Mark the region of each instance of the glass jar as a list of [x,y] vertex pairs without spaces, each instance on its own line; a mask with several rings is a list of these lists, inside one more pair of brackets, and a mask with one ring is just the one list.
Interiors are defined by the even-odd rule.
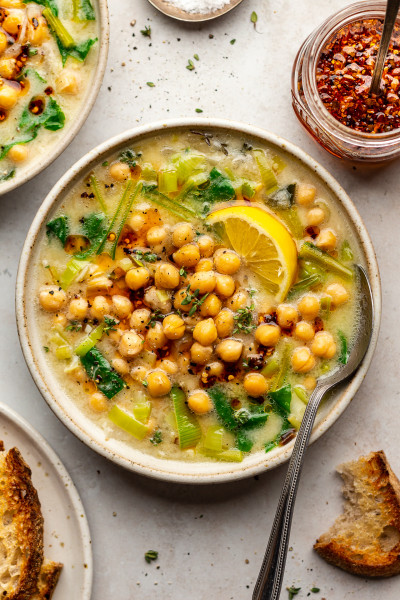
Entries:
[[400,155],[400,129],[395,129],[389,132],[376,134],[357,131],[345,126],[332,116],[325,107],[321,99],[317,88],[316,69],[319,57],[322,50],[335,33],[343,27],[357,21],[362,21],[368,19],[377,19],[384,20],[386,5],[386,0],[361,0],[335,13],[314,30],[301,46],[294,63],[292,73],[292,101],[294,110],[300,121],[316,141],[332,154],[340,158],[360,162],[378,162],[390,160]]

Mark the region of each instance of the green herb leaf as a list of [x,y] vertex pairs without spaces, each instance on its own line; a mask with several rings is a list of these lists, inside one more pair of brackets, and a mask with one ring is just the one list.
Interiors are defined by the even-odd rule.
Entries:
[[156,560],[158,557],[158,551],[152,550],[150,550],[146,552],[144,556],[146,561],[146,562],[150,564],[151,562]]
[[90,0],[73,0],[73,8],[74,20],[83,21],[88,21],[96,19],[95,12],[91,3]]
[[83,216],[82,230],[83,234],[90,240],[90,246],[85,250],[74,255],[74,257],[80,260],[86,259],[94,253],[107,231],[107,220],[104,213],[92,213],[84,217]]
[[147,85],[148,86],[152,88],[155,87],[155,84],[152,82],[148,82],[146,83]]
[[320,588],[316,587],[312,587],[310,591],[313,593],[318,593],[320,592]]
[[188,62],[188,66],[187,64],[186,69],[190,70],[191,71],[195,70],[195,66],[192,60],[189,59]]
[[[48,130],[55,131],[63,128],[65,123],[65,115],[56,101],[52,98],[48,98],[46,105],[41,114],[36,115],[29,110],[29,105],[23,110],[19,124],[20,130],[25,133],[35,133],[41,126]],[[33,97],[30,102],[35,99]]]
[[76,320],[74,320],[70,322],[70,324],[65,327],[65,330],[68,331],[74,331],[78,332],[82,330],[82,323]]
[[149,26],[144,26],[146,27],[142,30],[140,30],[140,31],[143,36],[151,38],[151,27]]
[[49,238],[52,234],[53,235],[58,238],[61,242],[64,247],[67,238],[69,234],[69,221],[67,216],[62,215],[50,221],[46,224],[46,232]]
[[115,325],[117,325],[117,321],[111,317],[105,316],[104,319],[105,325],[103,329],[103,333],[106,333],[104,334],[109,335],[109,332],[112,331],[116,331]]
[[12,168],[6,173],[0,176],[0,181],[5,181],[10,179],[13,177],[14,177],[16,171],[15,168]]
[[237,311],[234,315],[235,327],[233,333],[242,332],[248,334],[252,332],[256,327],[253,321],[254,304],[250,304],[252,306],[239,309]]
[[46,79],[45,79],[40,75],[38,71],[32,68],[25,68],[22,72],[22,77],[27,78],[31,76],[37,77],[35,78],[42,83],[47,83]]
[[195,60],[199,61],[200,59],[198,54],[194,54],[193,56],[195,59]]
[[49,352],[49,347],[47,346],[43,346],[44,351],[47,353]]
[[85,60],[91,48],[98,40],[98,38],[90,39],[84,41],[80,43],[68,48],[63,46],[61,42],[57,36],[55,36],[57,44],[62,60],[64,66],[69,56],[81,62]]
[[199,108],[196,108],[195,111],[197,113],[203,113],[203,110]]
[[254,24],[254,28],[255,27],[258,20],[258,16],[256,12],[254,10],[251,14],[250,20],[252,20],[250,21]]
[[140,154],[136,154],[133,150],[129,149],[125,149],[119,156],[119,160],[124,163],[128,164],[129,168],[133,168],[137,165],[137,160],[140,156]]
[[338,331],[338,335],[340,342],[340,352],[338,360],[343,365],[347,364],[349,357],[350,353],[348,347],[347,339],[343,332],[342,331]]
[[161,430],[156,430],[153,435],[150,439],[149,441],[154,445],[157,445],[161,443],[163,438]]
[[187,278],[187,273],[184,268],[185,267],[181,267],[179,271],[179,275],[182,277]]
[[155,309],[155,311],[153,312],[149,321],[148,324],[149,327],[154,328],[154,327],[156,323],[164,318],[164,316],[159,309]]
[[291,385],[286,385],[273,392],[269,392],[269,396],[286,414],[290,414],[291,395],[292,395],[291,389]]
[[230,39],[230,44],[233,45],[236,43],[236,39],[232,39],[231,41]]
[[287,588],[289,597],[289,600],[291,600],[295,597],[294,596],[298,594],[301,589],[300,587],[298,588],[296,588],[292,586],[293,587]]

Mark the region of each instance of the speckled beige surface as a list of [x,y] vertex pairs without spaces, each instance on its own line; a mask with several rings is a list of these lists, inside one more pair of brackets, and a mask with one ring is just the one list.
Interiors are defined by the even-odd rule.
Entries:
[[[81,494],[91,526],[95,567],[93,600],[130,599],[197,600],[249,600],[267,540],[284,474],[285,466],[258,478],[216,487],[173,486],[144,479],[118,468],[85,447],[57,421],[38,393],[21,356],[14,319],[14,285],[19,255],[28,227],[45,195],[63,172],[90,148],[126,128],[152,120],[195,115],[195,108],[204,109],[204,115],[230,118],[262,126],[301,146],[333,173],[356,204],[373,238],[381,269],[383,293],[383,314],[381,335],[371,369],[358,394],[341,419],[309,451],[297,501],[285,584],[303,588],[296,599],[303,600],[314,585],[322,591],[309,597],[319,600],[398,600],[400,580],[370,582],[347,575],[322,562],[312,551],[312,543],[340,511],[340,481],[334,474],[335,465],[369,451],[384,448],[394,469],[400,474],[399,425],[399,379],[395,368],[400,348],[398,329],[400,285],[398,279],[400,250],[397,245],[400,216],[398,163],[364,171],[340,164],[312,142],[296,120],[290,106],[290,71],[295,54],[304,37],[324,18],[346,3],[338,0],[320,0],[317,9],[311,0],[290,1],[246,0],[227,17],[201,27],[176,23],[164,18],[144,0],[110,0],[112,34],[109,61],[103,86],[93,111],[76,139],[57,161],[38,178],[0,199],[0,316],[2,324],[0,342],[0,398],[23,415],[47,438],[67,467]],[[159,550],[159,561],[148,566],[142,556],[147,549]],[[193,72],[184,67],[196,52],[200,57]],[[139,32],[146,25],[152,26],[152,39],[144,38]],[[252,9],[259,15],[256,32],[249,20]],[[156,84],[152,89],[146,85],[149,80]]]

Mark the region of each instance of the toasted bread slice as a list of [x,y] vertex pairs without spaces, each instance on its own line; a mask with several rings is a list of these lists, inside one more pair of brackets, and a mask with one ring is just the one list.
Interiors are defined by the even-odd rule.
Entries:
[[9,452],[0,452],[0,596],[12,600],[25,600],[30,598],[37,589],[37,583],[43,560],[43,520],[39,499],[31,480],[31,471],[16,448],[12,448]]
[[400,573],[400,483],[390,466],[383,451],[371,453],[367,456],[339,466],[338,471],[343,478],[344,512],[337,519],[332,527],[318,539],[314,546],[316,551],[329,562],[353,574],[369,577],[387,577]]
[[61,572],[63,565],[59,563],[54,562],[45,560],[42,566],[38,581],[38,589],[37,593],[32,596],[30,600],[51,600]]

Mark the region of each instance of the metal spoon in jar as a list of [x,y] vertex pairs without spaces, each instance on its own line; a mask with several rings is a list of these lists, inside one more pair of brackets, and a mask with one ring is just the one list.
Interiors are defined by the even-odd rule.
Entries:
[[386,10],[384,25],[382,35],[376,60],[372,79],[369,94],[373,94],[378,95],[380,92],[380,86],[385,62],[394,27],[395,25],[400,5],[400,0],[388,0]]
[[360,365],[369,347],[374,321],[374,308],[372,294],[368,278],[365,271],[361,266],[357,265],[357,270],[359,281],[359,291],[361,299],[361,321],[358,328],[358,332],[347,363],[325,377],[320,378],[308,402],[296,439],[272,528],[267,549],[251,600],[278,600],[280,593],[286,561],[293,510],[302,466],[305,453],[319,406],[326,393],[334,387],[351,377]]

